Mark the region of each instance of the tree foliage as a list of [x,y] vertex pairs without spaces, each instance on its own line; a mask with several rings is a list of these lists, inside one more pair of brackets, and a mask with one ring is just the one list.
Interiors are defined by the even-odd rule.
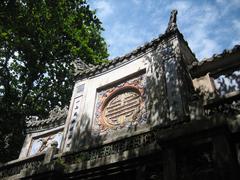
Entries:
[[103,29],[99,20],[96,16],[94,11],[90,10],[89,6],[85,0],[4,0],[0,2],[0,133],[1,137],[0,144],[0,162],[8,160],[19,153],[18,149],[22,144],[22,135],[24,127],[24,120],[26,116],[32,115],[36,115],[43,118],[47,116],[49,111],[57,105],[62,107],[69,104],[73,82],[73,62],[77,57],[86,63],[97,64],[102,62],[108,56],[106,43],[101,35]]

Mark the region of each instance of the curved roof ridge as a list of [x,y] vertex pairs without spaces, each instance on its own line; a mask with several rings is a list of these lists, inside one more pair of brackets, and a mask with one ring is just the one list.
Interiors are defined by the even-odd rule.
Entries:
[[68,106],[66,106],[63,108],[62,109],[58,106],[57,106],[52,110],[50,111],[49,116],[48,118],[44,119],[40,119],[36,116],[30,116],[30,117],[26,119],[26,122],[27,132],[39,131],[49,129],[51,129],[62,125],[65,124],[65,121],[67,117],[68,110]]
[[194,63],[193,63],[191,68],[193,68],[197,66],[201,66],[201,65],[215,61],[218,59],[222,58],[228,55],[238,52],[240,52],[240,44],[237,44],[232,47],[234,48],[228,49],[224,49],[221,53],[217,54],[213,54],[212,56],[208,58],[204,58],[198,62]]

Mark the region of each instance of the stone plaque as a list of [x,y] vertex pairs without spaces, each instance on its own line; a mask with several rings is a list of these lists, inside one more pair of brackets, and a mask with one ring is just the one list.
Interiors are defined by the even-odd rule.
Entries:
[[106,104],[103,110],[103,116],[102,114],[103,123],[108,127],[120,126],[124,124],[124,122],[129,121],[134,121],[137,117],[140,111],[141,102],[141,98],[140,94],[135,92],[131,89],[129,89],[125,92],[122,92],[116,95],[108,102]]
[[139,77],[120,84],[116,86],[103,91],[99,92],[98,97],[96,117],[97,127],[100,131],[102,133],[124,128],[128,128],[134,125],[141,124],[145,114],[144,93],[144,81],[143,76],[139,76]]

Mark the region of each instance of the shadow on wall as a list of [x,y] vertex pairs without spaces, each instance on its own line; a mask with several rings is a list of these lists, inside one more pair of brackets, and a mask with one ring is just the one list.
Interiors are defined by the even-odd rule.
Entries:
[[216,86],[217,91],[220,96],[224,95],[228,93],[236,91],[240,91],[240,69],[238,68],[239,69],[231,72],[229,72],[224,74],[224,73],[219,76],[215,78],[214,77],[214,82]]
[[148,110],[148,121],[151,121],[155,125],[166,125],[170,122],[183,120],[189,113],[189,106],[188,102],[192,94],[192,86],[189,75],[182,61],[181,56],[178,56],[178,52],[174,46],[173,47],[173,42],[169,40],[164,42],[158,46],[156,50],[150,55],[146,57],[150,64],[150,66],[147,72],[147,84],[146,93],[147,95],[146,106]]
[[164,71],[164,67],[163,58],[162,54],[158,51],[152,51],[154,52],[150,55],[146,57],[150,64],[149,68],[147,69],[146,86],[146,100],[147,116],[148,114],[147,119],[148,123],[158,124],[160,123],[164,123],[168,116],[168,104],[166,96],[167,91],[166,90],[166,86],[165,82],[166,82]]
[[[147,113],[146,122],[146,126],[154,127],[155,126],[167,125],[170,123],[178,122],[184,119],[188,113],[189,104],[188,104],[190,96],[192,96],[192,84],[191,84],[189,75],[182,61],[182,57],[177,54],[179,53],[173,45],[173,40],[168,40],[163,42],[149,55],[145,57],[150,64],[146,72],[145,105]],[[103,142],[106,137],[99,134],[93,134],[92,130],[90,117],[85,114],[83,114],[76,129],[77,130],[72,140],[72,146],[71,151],[76,152],[79,156],[79,161],[81,161],[83,167],[90,165],[104,164],[108,162],[113,162],[127,159],[131,157],[137,157],[140,152],[135,150],[138,145],[142,143],[142,139],[134,136],[110,143],[103,146]],[[127,132],[131,133],[138,130],[138,127],[134,127],[130,128],[126,128]],[[142,145],[143,149],[146,145]],[[107,136],[110,137],[109,133]]]
[[215,121],[213,122],[218,122],[219,120],[223,120],[229,122],[230,122],[230,128],[234,131],[238,129],[239,125],[238,118],[239,120],[240,108],[240,102],[239,98],[240,86],[240,72],[239,67],[236,69],[234,69],[226,71],[222,71],[221,74],[216,75],[212,75],[213,82],[216,88],[214,92],[210,92],[206,91],[203,87],[198,88],[197,91],[202,99],[205,101],[204,113],[207,118],[210,119]]
[[[155,126],[162,126],[167,125],[171,122],[175,123],[184,119],[188,113],[189,104],[188,103],[189,99],[188,99],[191,94],[190,89],[191,85],[187,84],[185,77],[189,75],[184,66],[182,62],[181,56],[178,56],[176,48],[172,45],[175,40],[168,40],[163,42],[149,55],[145,57],[150,64],[146,72],[145,97],[146,95],[145,104],[147,114],[146,121],[146,126],[154,127]],[[90,118],[85,114],[83,114],[77,126],[75,134],[73,137],[72,142],[71,151],[75,152],[80,150],[101,146],[103,142],[106,138],[106,136],[100,136],[100,134],[93,134],[91,126]],[[138,127],[134,126],[135,127],[127,127],[125,132],[131,133],[138,130]],[[107,136],[111,138],[108,133]]]
[[73,137],[72,142],[71,151],[75,152],[80,150],[82,149],[86,149],[90,147],[94,147],[102,144],[104,137],[99,135],[100,134],[93,134],[92,128],[90,126],[91,122],[90,122],[91,120],[89,116],[85,114],[83,114],[78,122],[78,123],[76,127],[76,131]]

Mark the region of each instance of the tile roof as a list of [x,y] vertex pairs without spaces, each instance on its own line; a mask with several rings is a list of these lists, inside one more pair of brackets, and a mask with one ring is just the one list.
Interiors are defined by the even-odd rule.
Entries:
[[76,81],[77,80],[91,76],[97,74],[101,73],[118,66],[127,62],[136,57],[141,55],[141,54],[146,52],[157,47],[161,41],[166,39],[171,36],[176,34],[180,36],[184,40],[188,47],[188,44],[184,39],[183,35],[180,33],[178,29],[177,29],[161,34],[156,38],[151,41],[146,43],[141,46],[138,47],[134,50],[120,57],[117,57],[107,62],[100,65],[92,66],[87,67],[85,63],[84,67],[85,66],[84,68],[78,68],[82,70],[76,72],[75,77]]
[[62,110],[61,108],[57,106],[51,111],[50,112],[49,116],[47,119],[43,119],[39,120],[36,116],[31,116],[31,117],[27,119],[26,124],[27,122],[27,133],[30,132],[35,132],[50,129],[64,125],[67,117],[68,108],[66,105]]
[[204,58],[203,60],[196,62],[195,62],[191,65],[190,69],[201,66],[207,64],[211,63],[229,55],[237,52],[240,52],[240,45],[238,44],[236,45],[231,49],[224,49],[222,53],[218,54],[213,54],[212,57],[208,58]]
[[93,66],[93,65],[88,66],[80,60],[80,63],[75,63],[81,65],[76,68],[80,71],[76,71],[75,78],[77,80],[81,79],[97,74],[101,73],[120,65],[133,59],[148,51],[149,51],[157,47],[161,41],[166,39],[172,36],[173,35],[178,35],[183,41],[192,54],[195,56],[192,52],[188,45],[188,44],[184,39],[184,37],[178,29],[177,24],[177,10],[172,10],[169,20],[168,26],[164,34],[161,34],[156,38],[151,41],[146,43],[141,46],[138,47],[134,50],[120,57],[117,57],[107,62],[100,65]]
[[211,57],[206,59],[204,59],[201,61],[195,62],[193,63],[189,66],[188,67],[193,78],[198,77],[199,77],[206,74],[206,73],[210,73],[213,76],[217,76],[223,72],[224,71],[228,71],[226,70],[232,69],[232,70],[240,67],[240,45],[236,45],[231,49],[227,50],[223,50],[223,52],[219,54],[215,54]]

